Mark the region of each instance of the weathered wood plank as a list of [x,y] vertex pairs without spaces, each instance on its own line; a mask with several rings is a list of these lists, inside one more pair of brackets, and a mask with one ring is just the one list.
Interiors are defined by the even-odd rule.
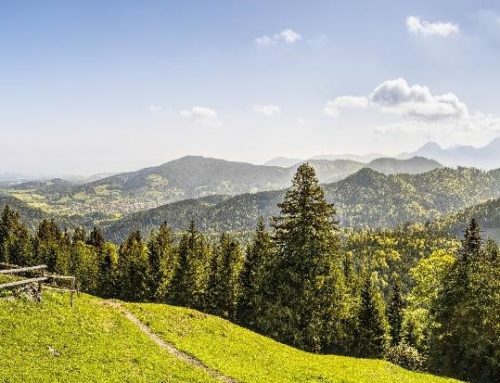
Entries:
[[25,272],[34,271],[44,270],[48,267],[45,265],[39,265],[37,266],[25,267],[12,269],[0,270],[0,274],[17,274]]
[[33,283],[40,283],[45,281],[48,279],[45,277],[39,277],[37,278],[33,278],[17,281],[12,282],[3,284],[0,284],[0,290],[3,289],[11,288],[25,285]]

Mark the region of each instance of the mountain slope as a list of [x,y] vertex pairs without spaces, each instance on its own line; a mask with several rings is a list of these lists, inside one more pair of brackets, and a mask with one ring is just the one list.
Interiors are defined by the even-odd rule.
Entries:
[[[30,182],[10,188],[7,192],[26,202],[31,206],[40,208],[49,213],[64,215],[86,215],[93,214],[106,215],[109,220],[135,212],[186,199],[190,199],[219,194],[234,195],[270,190],[278,190],[289,186],[298,165],[286,168],[259,165],[208,158],[189,156],[172,161],[157,167],[148,168],[133,172],[119,174],[81,185],[77,185],[58,179],[46,182]],[[442,166],[436,162],[420,158],[413,158],[406,160],[380,160],[366,165],[359,162],[347,160],[311,160],[310,163],[316,168],[320,181],[326,183],[337,181],[346,177],[366,166],[388,173],[401,172],[418,173]]]
[[64,382],[68,383],[95,382],[117,383],[128,382],[134,383],[155,382],[187,383],[192,382],[207,383],[216,381],[205,374],[183,363],[155,345],[117,310],[103,304],[103,300],[82,294],[76,299],[74,307],[69,306],[69,295],[45,291],[43,301],[39,303],[20,299],[14,300],[0,299],[0,382],[19,383],[43,383]]
[[483,232],[484,237],[493,239],[500,242],[500,197],[499,199],[495,199],[467,208],[457,213],[444,217],[437,222],[439,226],[453,233],[458,235],[462,234],[464,229],[467,225],[471,218],[475,218],[478,222]]
[[[0,299],[0,381],[12,383],[93,382],[119,383],[196,382],[205,383],[217,381],[193,363],[174,356],[158,345],[122,312],[117,305],[111,305],[101,299],[84,294],[78,295],[72,308],[67,295],[45,290],[42,303],[18,299]],[[278,343],[218,318],[187,309],[163,305],[130,304],[125,305],[146,327],[150,327],[161,341],[170,343],[182,352],[192,355],[213,371],[217,371],[239,382],[257,383],[292,382],[368,383],[373,382],[441,383],[458,381],[405,370],[384,361],[359,359],[337,356],[323,356],[306,353]]]
[[[457,212],[465,208],[500,196],[500,170],[486,172],[475,169],[460,168],[456,169],[444,168],[421,174],[412,175],[404,174],[385,175],[365,168],[355,174],[335,183],[323,185],[327,200],[336,205],[340,220],[342,225],[356,227],[390,227],[410,222],[423,222],[436,219],[440,216]],[[195,220],[199,228],[206,230],[253,230],[260,215],[267,219],[278,214],[277,204],[282,201],[284,194],[283,190],[241,195],[207,203],[199,200],[184,201],[133,214],[103,227],[104,231],[109,240],[122,241],[131,230],[140,230],[145,234],[165,221],[175,229],[185,229],[191,218]]]
[[307,353],[279,343],[216,317],[188,309],[158,304],[127,304],[128,308],[144,323],[148,323],[155,333],[181,350],[195,356],[207,365],[240,382],[255,383],[263,382],[270,383],[300,383],[304,382],[359,383],[375,382],[380,383],[399,382],[403,383],[418,382],[456,382],[455,380],[438,377],[426,374],[410,372],[384,361],[359,359],[332,355],[320,355]]

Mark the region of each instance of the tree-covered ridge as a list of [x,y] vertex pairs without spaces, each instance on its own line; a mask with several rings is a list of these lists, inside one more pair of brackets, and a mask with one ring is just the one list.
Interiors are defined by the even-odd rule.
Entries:
[[[133,172],[116,174],[93,182],[78,184],[59,179],[44,181],[27,182],[7,188],[7,192],[25,202],[30,206],[42,209],[46,212],[61,215],[75,215],[100,214],[112,219],[142,210],[185,199],[199,198],[212,195],[233,195],[286,188],[290,186],[290,180],[299,165],[286,168],[259,165],[193,156],[187,156],[162,165]],[[320,181],[324,183],[334,182],[344,178],[365,167],[372,168],[389,175],[396,172],[407,173],[419,173],[441,167],[438,162],[417,157],[408,160],[382,159],[366,164],[359,162],[343,160],[328,161],[324,160],[315,160],[310,163],[317,171]]]
[[62,230],[54,220],[43,220],[34,234],[29,231],[15,211],[5,208],[0,221],[0,261],[25,265],[45,263],[52,272],[76,275],[82,290],[106,297],[116,297],[130,301],[171,303],[190,307],[226,318],[293,346],[318,353],[331,353],[370,358],[384,358],[407,368],[418,370],[426,369],[476,382],[498,382],[500,359],[500,327],[497,319],[500,314],[500,252],[496,243],[483,241],[479,227],[474,219],[470,221],[461,242],[430,225],[406,225],[394,230],[340,228],[335,207],[328,202],[311,166],[304,164],[299,167],[291,187],[280,202],[269,231],[260,219],[251,241],[246,246],[234,236],[222,231],[216,239],[199,231],[192,220],[178,241],[168,223],[161,224],[145,237],[138,231],[131,231],[120,245],[107,242],[97,227],[89,233],[81,227],[73,231]]
[[[500,171],[485,172],[477,169],[461,168],[455,169],[443,168],[420,174],[395,174],[387,176],[369,169],[363,169],[343,180],[334,183],[323,185],[327,201],[335,203],[342,226],[382,228],[394,227],[409,222],[424,222],[434,220],[441,216],[457,212],[465,208],[500,196]],[[122,240],[130,230],[140,230],[145,234],[166,220],[175,229],[185,228],[191,218],[195,219],[202,230],[225,231],[250,230],[255,227],[260,216],[264,217],[266,221],[278,213],[277,205],[283,198],[285,191],[280,190],[241,195],[225,199],[218,203],[202,205],[195,201],[170,204],[128,216],[103,227],[107,237],[116,240]]]
[[474,217],[480,225],[485,237],[491,238],[500,241],[500,199],[495,199],[467,208],[457,213],[444,217],[436,222],[437,226],[445,230],[458,234],[462,231],[469,217]]

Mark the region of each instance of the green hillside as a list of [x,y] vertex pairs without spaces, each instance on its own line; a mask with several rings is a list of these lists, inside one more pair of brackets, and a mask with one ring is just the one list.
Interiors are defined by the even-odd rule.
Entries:
[[[441,216],[458,212],[466,208],[500,196],[500,170],[485,172],[477,169],[461,168],[456,169],[442,168],[421,174],[398,174],[386,175],[366,168],[338,182],[323,185],[328,202],[335,203],[342,226],[355,227],[392,227],[409,222],[424,222],[437,219]],[[120,242],[132,230],[140,230],[145,234],[166,220],[173,229],[185,229],[192,217],[203,230],[225,231],[238,230],[250,230],[255,227],[258,217],[262,216],[268,219],[278,213],[277,204],[283,199],[284,191],[278,190],[240,195],[224,199],[217,203],[201,204],[196,200],[167,205],[130,215],[105,226],[106,237]]]
[[[31,207],[39,208],[47,213],[66,215],[94,216],[95,219],[101,219],[103,215],[110,219],[115,219],[139,211],[186,199],[192,199],[215,195],[233,195],[280,189],[290,186],[290,180],[297,169],[298,164],[287,168],[260,165],[194,156],[187,156],[161,165],[132,172],[118,174],[82,184],[58,179],[28,182],[6,188],[6,191]],[[375,160],[368,164],[347,160],[311,160],[311,164],[316,170],[321,182],[326,183],[336,182],[355,173],[364,167],[372,168],[385,174],[400,173],[420,173],[442,167],[436,161],[420,158],[412,158],[407,160],[391,159]]]
[[[73,307],[69,306],[69,296],[46,290],[42,303],[19,299],[0,299],[0,383],[59,382],[173,382],[212,382],[217,381],[199,368],[176,358],[156,344],[133,323],[126,318],[119,308],[113,307],[100,299],[83,294],[77,298]],[[407,371],[383,361],[358,359],[336,356],[322,356],[306,353],[278,343],[232,324],[224,320],[188,309],[156,304],[126,304],[127,308],[164,340],[200,360],[208,367],[239,382],[333,382],[337,383],[406,382],[453,382],[453,380]]]
[[77,299],[74,307],[70,307],[69,296],[46,291],[42,304],[30,301],[0,299],[0,383],[64,383],[103,382],[110,383],[135,382],[139,383],[154,382],[214,382],[215,380],[179,361],[153,343],[131,323],[114,309],[104,305],[102,300],[82,294]]
[[437,223],[437,225],[449,231],[458,235],[462,233],[465,223],[472,218],[475,218],[481,227],[482,230],[485,237],[500,241],[500,199],[494,199],[489,201],[470,207],[459,212],[442,218]]
[[262,382],[270,383],[303,382],[371,383],[450,382],[456,380],[440,378],[431,375],[411,372],[384,361],[361,359],[330,355],[326,356],[308,353],[286,346],[214,316],[204,314],[193,310],[165,305],[153,304],[127,304],[128,308],[165,340],[203,361],[207,365],[241,382],[253,383]]

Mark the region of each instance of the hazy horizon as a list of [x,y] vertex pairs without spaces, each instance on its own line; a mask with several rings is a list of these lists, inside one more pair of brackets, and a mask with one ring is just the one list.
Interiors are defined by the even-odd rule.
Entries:
[[214,3],[198,1],[150,1],[22,2],[3,3],[0,7],[0,80],[3,86],[0,95],[0,171],[33,175],[89,174],[127,171],[160,164],[188,154],[261,164],[277,156],[304,158],[326,154],[356,154],[379,153],[390,156],[413,151],[431,140],[446,148],[457,144],[483,146],[500,134],[500,107],[496,101],[500,82],[497,66],[500,59],[500,10],[495,2],[454,1],[409,3],[367,4],[363,2],[236,2],[227,0]]

